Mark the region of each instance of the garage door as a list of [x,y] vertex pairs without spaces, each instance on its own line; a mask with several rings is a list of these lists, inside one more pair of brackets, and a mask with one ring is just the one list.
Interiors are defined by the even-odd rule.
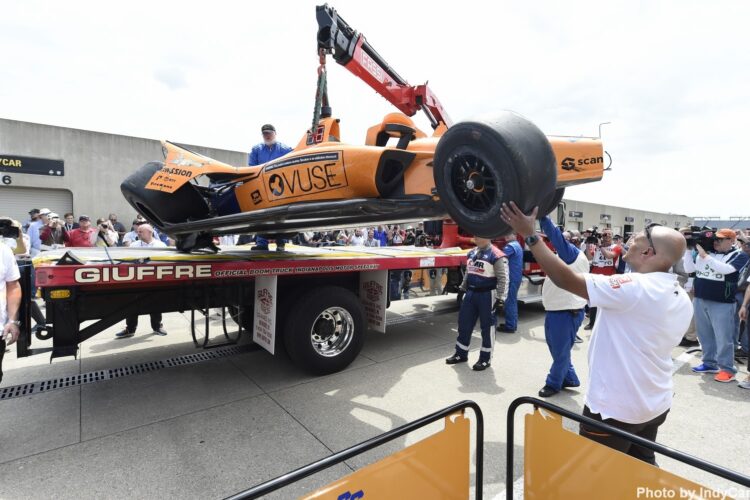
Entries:
[[48,208],[52,211],[57,213],[62,217],[65,212],[73,212],[73,198],[72,194],[69,190],[63,189],[30,188],[24,187],[5,187],[0,187],[0,216],[9,216],[22,222],[28,219],[28,213],[31,208]]

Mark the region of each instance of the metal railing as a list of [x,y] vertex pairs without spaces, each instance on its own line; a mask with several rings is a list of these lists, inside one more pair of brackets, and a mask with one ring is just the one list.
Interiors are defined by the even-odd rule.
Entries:
[[477,403],[466,400],[450,406],[399,427],[310,464],[231,496],[227,500],[255,499],[289,485],[316,473],[380,446],[460,411],[467,409],[473,410],[476,420],[476,450],[475,499],[482,500],[483,470],[483,450],[484,428],[483,415]]

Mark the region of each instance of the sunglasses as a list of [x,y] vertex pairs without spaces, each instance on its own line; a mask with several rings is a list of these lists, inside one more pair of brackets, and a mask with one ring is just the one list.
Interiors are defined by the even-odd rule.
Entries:
[[653,242],[651,234],[651,230],[653,227],[662,226],[661,224],[657,223],[652,223],[645,227],[645,233],[651,249],[652,247],[655,256],[656,252]]

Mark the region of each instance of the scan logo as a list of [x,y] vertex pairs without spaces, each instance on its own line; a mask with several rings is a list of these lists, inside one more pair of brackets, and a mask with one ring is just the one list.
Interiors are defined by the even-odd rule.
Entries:
[[576,168],[576,164],[574,159],[569,157],[567,157],[562,160],[561,165],[564,171],[565,170],[575,170]]

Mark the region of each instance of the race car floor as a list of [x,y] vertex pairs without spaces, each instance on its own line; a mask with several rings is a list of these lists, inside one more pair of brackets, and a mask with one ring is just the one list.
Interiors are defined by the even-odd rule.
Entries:
[[[327,377],[312,377],[294,367],[283,354],[275,356],[258,349],[224,357],[0,401],[0,497],[5,498],[221,498],[304,465],[461,400],[472,399],[481,405],[485,419],[484,498],[493,498],[505,491],[506,411],[510,402],[521,395],[535,396],[543,384],[550,360],[544,337],[541,305],[522,307],[518,334],[498,334],[492,368],[482,373],[469,368],[478,355],[479,338],[473,339],[469,365],[446,366],[443,359],[453,351],[457,315],[452,296],[395,302],[390,309],[388,334],[369,332],[361,355],[347,370]],[[700,360],[675,347],[675,401],[658,438],[661,443],[749,475],[747,427],[750,416],[750,392],[738,388],[736,383],[722,384],[689,371]],[[49,363],[49,352],[17,360],[14,349],[5,355],[3,387],[131,365],[199,352],[190,339],[188,314],[173,313],[165,316],[166,338],[149,334],[148,317],[143,317],[136,337],[116,341],[114,334],[123,326],[113,327],[82,344],[79,359],[65,358]],[[436,424],[275,493],[272,498],[299,496],[416,441],[440,428]],[[580,331],[585,342],[574,347],[573,360],[583,384],[582,390],[566,390],[548,401],[580,413],[587,379],[586,352],[590,332]],[[729,482],[662,457],[658,461],[663,468],[716,488],[730,488]],[[523,453],[522,414],[531,410],[524,406],[516,419],[515,466],[516,488],[521,484]],[[51,345],[34,339],[33,349]],[[220,321],[212,319],[217,334]]]

